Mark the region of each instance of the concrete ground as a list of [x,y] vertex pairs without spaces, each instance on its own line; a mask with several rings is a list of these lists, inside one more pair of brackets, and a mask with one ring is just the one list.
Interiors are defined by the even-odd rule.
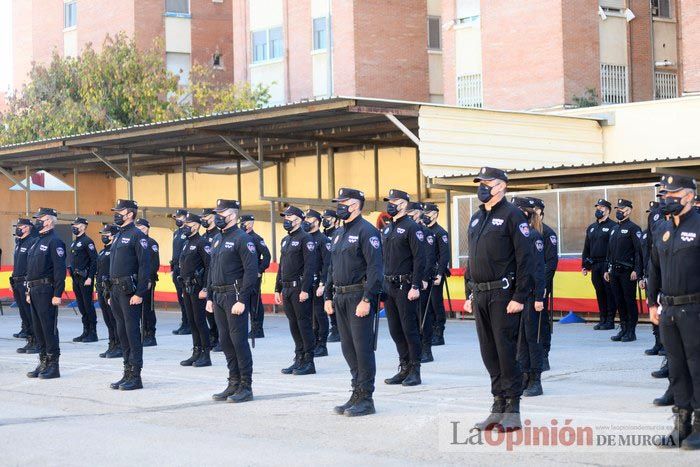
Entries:
[[[486,414],[490,404],[489,381],[480,357],[473,322],[448,322],[447,345],[433,350],[437,361],[423,366],[423,385],[411,388],[387,386],[381,381],[395,372],[397,361],[384,319],[380,328],[375,416],[352,419],[332,414],[332,407],[348,398],[349,375],[338,344],[329,344],[330,357],[317,359],[317,375],[295,377],[280,374],[279,370],[290,363],[292,344],[284,316],[267,316],[265,339],[258,341],[254,354],[254,401],[240,405],[212,402],[210,395],[223,389],[227,375],[222,354],[214,354],[212,368],[185,368],[178,366],[191,347],[190,336],[172,336],[180,317],[171,311],[158,314],[158,347],[145,349],[144,390],[129,392],[109,390],[109,382],[120,379],[121,359],[105,360],[96,355],[106,347],[106,329],[99,324],[100,343],[76,344],[70,340],[80,332],[80,319],[70,310],[62,310],[59,320],[62,352],[60,380],[29,380],[24,374],[35,366],[37,358],[14,352],[21,342],[10,335],[18,330],[19,321],[16,310],[7,311],[0,319],[0,465],[138,465],[155,462],[159,465],[322,465],[517,464],[560,465],[564,463],[585,465],[700,465],[700,454],[681,451],[595,452],[579,451],[552,452],[542,449],[532,452],[449,452],[439,446],[439,426],[448,414],[464,414],[470,424]],[[640,326],[638,342],[623,344],[609,341],[610,332],[594,331],[589,324],[555,325],[552,370],[543,377],[545,396],[522,400],[522,414],[535,411],[562,418],[578,412],[596,413],[599,421],[615,422],[648,412],[666,418],[669,408],[655,408],[650,402],[665,390],[666,380],[653,380],[648,373],[660,366],[661,358],[644,356],[642,351],[653,343],[649,326]]]

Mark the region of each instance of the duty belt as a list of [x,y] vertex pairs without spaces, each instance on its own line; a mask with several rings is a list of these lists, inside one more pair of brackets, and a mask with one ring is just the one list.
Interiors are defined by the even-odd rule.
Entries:
[[614,262],[612,265],[612,269],[617,271],[630,270],[634,269],[634,267],[632,264],[619,262]]
[[46,277],[44,278],[38,279],[30,281],[27,282],[27,287],[30,287],[29,288],[38,286],[43,285],[53,285],[53,279],[51,278]]
[[26,276],[11,276],[11,280],[12,279],[16,282],[25,282],[26,280]]
[[677,306],[689,304],[700,303],[700,293],[693,294],[678,296],[671,296],[661,295],[659,302],[663,306]]
[[135,279],[131,276],[124,276],[122,277],[114,278],[110,279],[111,284],[114,285],[118,285],[130,282],[131,281],[135,281]]
[[228,285],[224,285],[212,286],[209,288],[211,292],[218,293],[228,293],[232,292],[239,293],[239,289],[240,281],[236,280],[233,284]]
[[488,282],[484,282],[478,283],[470,281],[469,283],[470,289],[474,292],[482,292],[500,289],[506,290],[510,289],[514,281],[514,277],[504,277],[498,280]]
[[412,274],[405,274],[401,275],[384,275],[385,280],[389,281],[388,282],[397,284],[400,283],[411,283],[412,281]]
[[301,277],[299,280],[289,281],[281,281],[280,283],[282,286],[282,288],[294,288],[301,285]]
[[363,291],[365,284],[362,283],[358,284],[354,284],[343,286],[334,286],[333,289],[335,294],[345,294],[354,292]]

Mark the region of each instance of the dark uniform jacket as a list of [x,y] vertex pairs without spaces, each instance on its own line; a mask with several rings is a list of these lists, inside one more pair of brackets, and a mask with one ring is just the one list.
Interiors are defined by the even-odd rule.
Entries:
[[271,259],[271,254],[262,237],[252,230],[249,234],[251,237],[256,248],[258,259],[258,274],[262,275],[269,266]]
[[324,283],[327,277],[329,264],[330,264],[331,256],[330,252],[331,240],[323,233],[317,230],[316,232],[310,234],[316,243],[316,248],[318,252],[317,259],[317,265],[315,269],[315,273],[317,276],[317,283]]
[[443,277],[449,276],[448,266],[450,261],[450,247],[448,234],[446,230],[436,222],[430,228],[433,232],[435,237],[436,259],[436,267],[435,276],[439,275]]
[[406,215],[387,224],[382,233],[382,241],[384,257],[384,276],[397,276],[402,275],[411,276],[411,287],[422,289],[421,282],[424,278],[425,270],[425,259],[424,234],[419,225]]
[[608,271],[612,271],[616,268],[620,267],[635,271],[641,280],[643,272],[643,267],[641,241],[642,233],[640,227],[630,220],[626,219],[618,224],[611,230],[608,245],[607,259]]
[[28,252],[26,281],[32,281],[47,278],[52,280],[54,292],[53,297],[61,297],[65,289],[66,265],[66,256],[65,244],[55,233],[54,228],[39,235],[31,245]]
[[120,231],[115,235],[112,243],[110,265],[110,279],[121,279],[129,276],[136,277],[135,284],[135,295],[143,297],[148,294],[151,270],[151,257],[147,237],[132,223],[125,226],[120,227]]
[[555,231],[551,227],[546,224],[543,224],[543,233],[542,233],[544,244],[545,274],[546,283],[548,287],[552,284],[557,268],[559,259],[558,252],[558,237]]
[[196,233],[185,240],[179,259],[180,276],[187,282],[195,280],[203,289],[206,285],[207,271],[209,267],[211,248],[207,239]]
[[173,233],[172,258],[170,263],[171,269],[176,271],[179,266],[179,257],[182,251],[182,248],[187,238],[187,233],[185,232],[185,228],[184,226],[175,230]]
[[211,247],[211,259],[209,265],[207,288],[208,299],[212,301],[213,295],[212,286],[229,286],[238,283],[238,300],[245,304],[249,303],[250,297],[255,293],[257,282],[257,276],[258,266],[255,246],[250,236],[238,226],[234,225],[217,234]]
[[14,252],[14,256],[12,277],[25,277],[27,273],[27,262],[29,249],[34,241],[36,241],[37,236],[30,233],[27,237],[20,239],[16,239]]
[[95,276],[97,264],[97,252],[93,240],[85,234],[75,238],[71,244],[71,260],[70,269],[72,274],[77,274],[84,281],[88,278],[92,278]]
[[316,243],[309,233],[298,227],[298,229],[284,237],[281,243],[281,253],[275,288],[275,292],[281,292],[283,288],[282,282],[286,282],[301,281],[301,290],[311,294],[315,270],[318,263],[318,253],[316,249]]
[[582,269],[591,270],[593,263],[603,262],[606,260],[609,240],[611,231],[617,224],[609,218],[602,222],[595,222],[587,227],[584,248],[582,254]]

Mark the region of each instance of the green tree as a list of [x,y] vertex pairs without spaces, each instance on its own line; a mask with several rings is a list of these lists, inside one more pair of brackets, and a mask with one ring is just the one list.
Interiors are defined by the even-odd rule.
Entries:
[[18,92],[8,97],[8,110],[0,116],[0,144],[9,144],[179,118],[208,113],[256,108],[269,102],[269,91],[264,87],[251,88],[248,84],[220,83],[203,66],[195,65],[191,74],[189,87],[178,86],[179,77],[165,69],[162,43],[157,43],[149,50],[139,50],[133,40],[121,33],[114,37],[107,36],[100,53],[88,45],[78,58],[64,58],[54,52],[51,61],[45,65],[33,64],[27,84]]

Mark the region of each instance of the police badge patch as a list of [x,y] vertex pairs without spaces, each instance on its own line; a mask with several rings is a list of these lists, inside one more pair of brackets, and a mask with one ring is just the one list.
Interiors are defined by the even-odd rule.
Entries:
[[88,247],[90,250],[94,250],[95,249],[94,244],[90,243],[89,245],[88,243]]
[[310,241],[306,243],[306,246],[309,251],[314,251],[316,244],[315,246],[315,242],[311,241]]
[[444,243],[448,243],[448,236],[446,235],[442,235],[442,239]]
[[248,250],[252,253],[255,253],[256,251],[255,246],[252,242],[248,242],[247,245]]
[[372,247],[376,249],[379,249],[380,243],[379,239],[375,236],[371,237],[370,237],[369,241]]
[[424,235],[422,231],[418,230],[417,232],[416,230],[416,236],[418,239],[418,240],[422,242],[424,239]]
[[[211,247],[209,245],[205,245],[204,248],[204,249],[207,254],[211,254]],[[154,248],[155,250],[155,245]]]
[[153,246],[152,244],[152,249],[154,252],[158,252],[158,247],[155,243]]
[[523,236],[528,237],[529,237],[530,233],[529,227],[527,223],[522,223],[519,225],[519,229]]
[[428,236],[426,240],[427,240],[427,241],[431,246],[434,242],[434,238],[432,236]]
[[140,241],[140,245],[145,249],[147,249],[148,245],[148,243],[146,239],[141,239]]
[[543,241],[538,239],[538,240],[535,241],[535,245],[538,251],[543,251],[544,246]]
[[331,249],[331,244],[330,242],[326,242],[326,244],[325,245],[327,250],[330,251]]
[[63,248],[59,247],[57,249],[56,247],[56,252],[59,257],[63,257],[65,254],[65,252]]
[[557,244],[557,237],[554,235],[549,236],[551,244],[556,246]]

